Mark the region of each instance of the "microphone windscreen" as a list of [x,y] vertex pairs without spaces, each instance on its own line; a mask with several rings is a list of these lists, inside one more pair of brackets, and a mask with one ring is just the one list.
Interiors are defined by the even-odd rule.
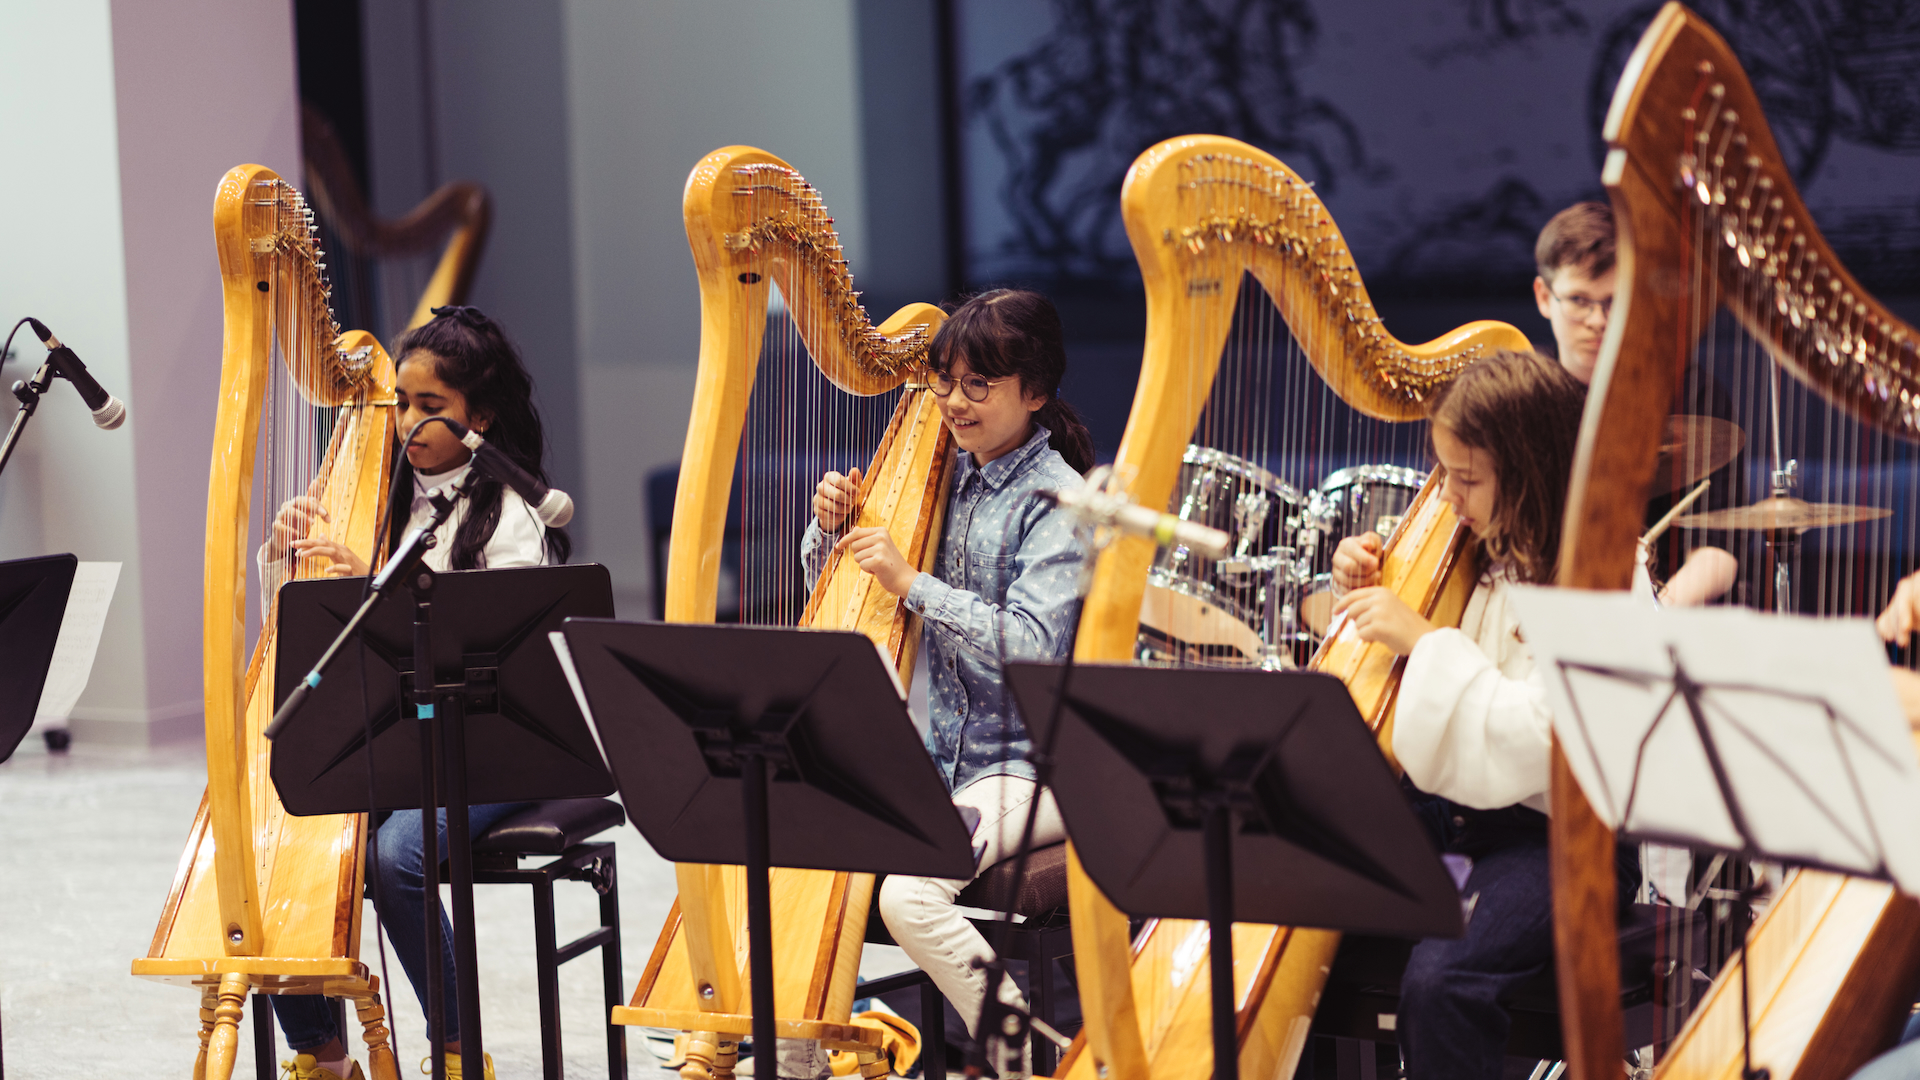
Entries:
[[127,410],[123,402],[116,397],[110,396],[105,405],[98,409],[91,411],[94,421],[98,427],[104,430],[113,430],[120,426],[126,418]]
[[556,528],[565,526],[573,516],[574,508],[571,498],[563,491],[557,488],[550,488],[546,497],[535,508],[536,514],[546,526]]

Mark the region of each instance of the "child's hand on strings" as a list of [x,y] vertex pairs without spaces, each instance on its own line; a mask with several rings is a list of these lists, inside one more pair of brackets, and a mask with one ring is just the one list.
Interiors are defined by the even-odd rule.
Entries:
[[847,475],[832,471],[827,472],[816,488],[812,503],[812,509],[822,530],[828,532],[836,531],[858,504],[861,471],[856,467]]
[[1333,614],[1336,618],[1344,613],[1350,614],[1357,633],[1363,641],[1382,643],[1401,656],[1410,654],[1420,639],[1438,628],[1414,611],[1395,593],[1383,587],[1374,586],[1360,588],[1347,594],[1334,605]]
[[1900,582],[1891,600],[1876,621],[1876,628],[1884,640],[1905,645],[1908,636],[1920,625],[1920,572],[1907,577]]
[[343,543],[324,536],[293,540],[290,546],[296,558],[324,558],[332,560],[325,573],[336,577],[368,575],[369,571],[368,563]]
[[835,551],[843,551],[864,570],[874,576],[881,586],[894,595],[904,598],[920,572],[906,561],[898,550],[887,529],[883,527],[864,527],[851,530],[835,546]]
[[288,546],[306,536],[314,527],[315,520],[327,522],[330,518],[320,498],[324,490],[324,476],[316,476],[311,482],[306,494],[290,499],[283,503],[270,526],[266,543],[265,557],[268,562],[277,562],[284,558]]
[[1369,532],[1343,539],[1337,548],[1331,566],[1331,574],[1334,584],[1343,591],[1378,585],[1380,581],[1381,554],[1384,543],[1378,534]]
[[1673,607],[1701,606],[1726,593],[1734,584],[1738,571],[1738,561],[1729,553],[1716,547],[1706,546],[1693,551],[1658,596],[1663,605]]

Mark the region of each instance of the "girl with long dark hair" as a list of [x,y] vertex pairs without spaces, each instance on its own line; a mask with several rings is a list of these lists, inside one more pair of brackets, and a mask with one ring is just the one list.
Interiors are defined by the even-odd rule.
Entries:
[[[1362,640],[1384,643],[1406,659],[1395,715],[1392,750],[1419,794],[1415,804],[1438,844],[1467,873],[1461,890],[1471,909],[1463,939],[1426,939],[1415,946],[1402,980],[1397,1032],[1410,1075],[1438,1078],[1498,1078],[1511,1021],[1505,1003],[1513,988],[1549,968],[1553,957],[1547,830],[1551,718],[1544,685],[1508,600],[1514,584],[1549,584],[1555,579],[1568,489],[1586,388],[1557,362],[1532,352],[1501,352],[1476,362],[1438,394],[1431,406],[1433,452],[1443,475],[1441,496],[1473,535],[1482,571],[1458,629],[1434,627],[1392,592],[1379,586],[1380,537],[1370,534],[1341,541],[1333,565],[1337,616],[1351,617]],[[1637,849],[1623,846],[1617,868],[1623,904],[1640,882]]]
[[[566,532],[546,527],[517,493],[497,480],[471,475],[471,451],[442,423],[416,427],[427,417],[444,416],[480,434],[544,483],[544,428],[532,398],[532,382],[518,353],[499,324],[472,307],[442,307],[433,320],[404,334],[395,345],[397,432],[407,441],[393,482],[387,548],[390,552],[407,529],[430,521],[433,510],[426,493],[436,488],[463,493],[453,515],[441,526],[423,562],[437,572],[564,563],[571,551]],[[428,962],[443,966],[448,1077],[460,1077],[457,991],[450,926],[442,913],[441,956],[429,959],[425,947],[423,840],[418,813],[397,813],[378,827],[375,899],[399,959],[427,1011]],[[317,995],[274,996],[275,1012],[296,1055],[290,1069],[294,1080],[362,1080],[361,1067],[350,1060],[325,1000]],[[367,575],[370,557],[324,535],[302,538],[325,513],[317,501],[302,497],[284,504],[259,555],[266,594],[287,577],[287,556],[331,558],[330,573]],[[470,830],[476,836],[526,804],[487,804],[469,808]],[[439,850],[446,850],[445,810],[439,814]],[[486,1080],[495,1076],[490,1054],[483,1065]]]

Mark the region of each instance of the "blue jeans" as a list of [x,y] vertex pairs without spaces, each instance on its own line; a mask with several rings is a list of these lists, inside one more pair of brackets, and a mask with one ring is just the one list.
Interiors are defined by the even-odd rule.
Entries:
[[[1518,806],[1492,811],[1475,811],[1427,796],[1416,796],[1415,808],[1443,850],[1471,855],[1475,862],[1461,895],[1476,898],[1462,939],[1424,939],[1413,948],[1401,985],[1397,1031],[1409,1075],[1426,1080],[1496,1080],[1502,1075],[1505,1047],[1512,1022],[1506,1004],[1515,988],[1551,969],[1555,959],[1546,816]],[[1637,845],[1623,844],[1616,852],[1616,878],[1623,909],[1639,885]]]
[[[423,847],[420,811],[404,810],[393,813],[377,829],[377,864],[370,868],[378,914],[422,1006],[429,1014]],[[272,998],[275,1013],[292,1050],[307,1053],[338,1036],[327,1000],[319,995],[277,995]],[[442,909],[440,962],[443,973],[443,1013],[448,1043],[459,1039],[457,996],[451,925]],[[500,803],[469,807],[469,831],[474,837],[530,803]],[[438,844],[444,858],[446,850],[447,818],[444,808],[438,812]]]

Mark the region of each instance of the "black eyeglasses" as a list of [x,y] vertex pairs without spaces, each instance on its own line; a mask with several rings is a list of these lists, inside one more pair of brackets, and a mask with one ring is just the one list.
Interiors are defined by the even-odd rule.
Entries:
[[1548,285],[1547,290],[1550,296],[1564,304],[1575,319],[1583,321],[1597,310],[1604,318],[1609,318],[1613,301],[1611,297],[1598,301],[1582,296],[1561,296]]
[[1008,376],[990,380],[977,374],[969,374],[958,380],[951,379],[945,372],[934,371],[932,381],[932,392],[938,397],[944,398],[951,395],[956,385],[961,387],[967,399],[977,403],[985,402],[993,385],[1018,377]]

